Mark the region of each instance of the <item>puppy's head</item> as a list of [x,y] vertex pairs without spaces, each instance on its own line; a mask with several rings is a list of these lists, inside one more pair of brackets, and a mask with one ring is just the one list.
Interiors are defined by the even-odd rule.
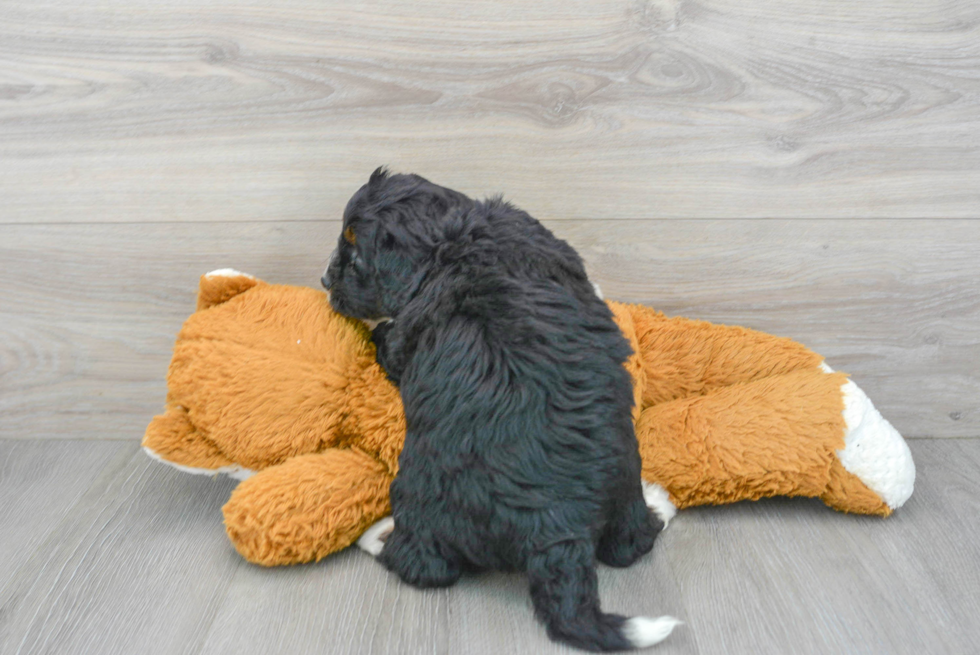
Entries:
[[353,196],[345,209],[342,232],[321,282],[330,293],[331,306],[340,313],[357,318],[371,320],[396,316],[417,290],[433,261],[434,250],[446,239],[448,224],[457,223],[473,203],[464,195],[434,184],[416,175],[391,175],[380,167]]

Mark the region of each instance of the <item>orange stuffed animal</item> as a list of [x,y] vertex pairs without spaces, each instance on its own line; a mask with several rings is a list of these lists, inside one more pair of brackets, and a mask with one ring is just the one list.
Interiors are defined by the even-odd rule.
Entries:
[[[179,334],[168,376],[167,410],[149,424],[142,444],[149,455],[188,473],[228,474],[243,480],[224,507],[226,531],[242,557],[269,566],[318,560],[353,543],[367,528],[390,513],[388,487],[396,472],[406,428],[399,394],[376,362],[367,326],[333,312],[323,291],[270,284],[226,268],[201,277],[197,311],[187,320]],[[912,494],[915,470],[907,444],[852,381],[826,367],[821,357],[796,342],[746,329],[666,316],[645,306],[608,302],[634,353],[626,365],[634,380],[634,415],[648,503],[666,523],[678,508],[782,495],[816,497],[840,511],[887,516]]]

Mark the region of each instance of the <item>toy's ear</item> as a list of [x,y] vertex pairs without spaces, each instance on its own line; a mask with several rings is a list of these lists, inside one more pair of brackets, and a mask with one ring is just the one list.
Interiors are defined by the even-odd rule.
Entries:
[[201,276],[200,281],[197,305],[197,311],[220,304],[245,291],[257,285],[261,282],[250,275],[229,268],[216,270]]

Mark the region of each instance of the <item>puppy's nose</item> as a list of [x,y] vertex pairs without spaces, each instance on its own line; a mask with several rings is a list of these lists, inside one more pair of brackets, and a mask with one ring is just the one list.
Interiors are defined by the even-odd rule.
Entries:
[[325,272],[321,278],[321,284],[326,290],[330,290],[331,286],[331,280],[328,272]]

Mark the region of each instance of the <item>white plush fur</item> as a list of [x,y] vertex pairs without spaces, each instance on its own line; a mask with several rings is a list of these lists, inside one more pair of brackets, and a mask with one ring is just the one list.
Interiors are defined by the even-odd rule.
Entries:
[[205,277],[211,278],[212,277],[245,277],[250,279],[254,279],[254,276],[229,268],[224,268],[222,269],[218,269],[205,274]]
[[145,446],[142,448],[146,454],[153,459],[183,472],[191,474],[215,476],[219,474],[224,474],[234,479],[241,481],[247,479],[257,472],[237,465],[233,465],[212,469],[190,467],[172,462],[163,458],[154,451]]
[[381,552],[385,542],[394,528],[394,519],[390,516],[380,520],[370,527],[357,541],[357,546],[376,558]]
[[384,317],[377,319],[362,319],[362,322],[373,332],[376,328],[376,327],[382,323],[388,322],[392,320],[390,317]]
[[604,295],[600,287],[597,283],[593,282],[592,281],[592,285],[594,288],[595,292],[597,296],[600,300],[604,300]]
[[622,634],[637,648],[645,648],[660,642],[670,635],[675,626],[683,622],[671,616],[663,616],[655,619],[644,617],[634,617],[627,620],[622,627]]
[[665,529],[676,513],[676,506],[670,501],[668,492],[660,485],[643,480],[642,483],[644,499],[647,505],[658,517],[664,524]]
[[[849,380],[841,386],[845,407],[843,412],[846,424],[845,447],[836,453],[844,468],[858,477],[893,510],[902,506],[914,492],[915,468],[909,448],[902,437],[888,421],[881,416],[868,397],[854,382]],[[822,368],[829,373],[834,371],[824,363]]]

